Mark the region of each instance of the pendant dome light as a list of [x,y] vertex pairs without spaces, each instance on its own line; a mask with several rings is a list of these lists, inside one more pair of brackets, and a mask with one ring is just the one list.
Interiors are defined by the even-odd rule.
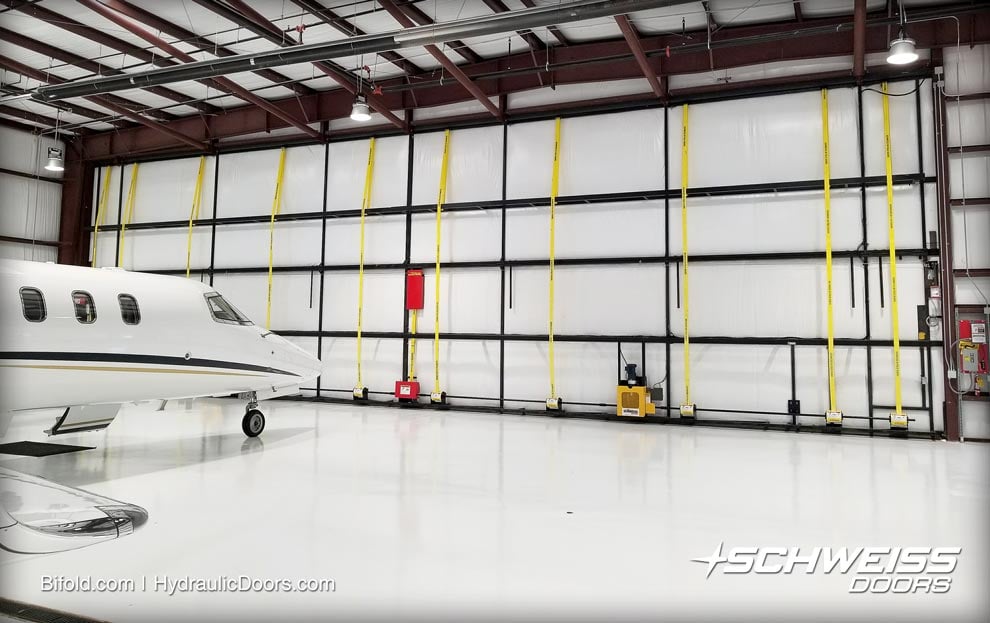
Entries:
[[886,60],[889,64],[898,65],[904,65],[912,63],[918,60],[919,56],[916,49],[916,42],[905,35],[906,16],[904,10],[903,1],[899,1],[899,8],[900,24],[898,37],[890,43],[889,52]]

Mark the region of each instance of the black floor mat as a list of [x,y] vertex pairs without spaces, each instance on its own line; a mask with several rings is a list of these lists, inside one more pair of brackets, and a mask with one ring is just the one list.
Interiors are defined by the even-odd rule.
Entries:
[[68,445],[27,441],[21,441],[12,443],[0,444],[0,454],[5,454],[35,457],[42,457],[84,450],[94,449],[94,447]]

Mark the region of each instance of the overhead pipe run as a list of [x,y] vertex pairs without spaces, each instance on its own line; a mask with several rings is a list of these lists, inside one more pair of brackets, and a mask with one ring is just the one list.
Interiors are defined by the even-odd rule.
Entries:
[[65,85],[39,87],[32,93],[35,99],[49,101],[226,75],[260,69],[396,50],[401,48],[420,47],[460,38],[481,36],[549,26],[691,3],[691,0],[577,0],[569,3],[456,20],[447,23],[408,28],[388,33],[353,37],[340,41],[301,45],[258,53],[206,60],[118,76],[81,80]]

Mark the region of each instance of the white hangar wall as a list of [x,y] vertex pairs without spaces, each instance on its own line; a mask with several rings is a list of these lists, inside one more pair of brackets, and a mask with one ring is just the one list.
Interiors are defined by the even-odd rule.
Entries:
[[0,258],[42,261],[55,261],[57,257],[57,245],[59,234],[62,172],[45,171],[48,147],[65,145],[49,136],[43,136],[15,128],[0,126]]
[[[791,339],[795,339],[794,382],[802,413],[823,414],[827,406],[823,172],[821,92],[816,91],[689,105],[688,210],[692,395],[704,418],[792,421],[784,412],[791,394]],[[645,366],[651,382],[662,380],[674,409],[683,399],[680,200],[682,109],[677,107],[563,118],[556,248],[555,328],[557,389],[568,409],[604,411],[613,403],[621,343],[623,357]],[[554,142],[553,120],[452,130],[449,177],[440,248],[441,269],[440,379],[454,404],[538,408],[549,394],[547,343],[549,196]],[[369,140],[287,148],[282,213],[275,225],[272,327],[324,359],[321,394],[346,398],[356,381],[356,350],[359,220]],[[840,87],[828,92],[831,143],[836,355],[839,407],[850,417],[846,425],[884,429],[893,399],[890,302],[887,228],[881,96],[870,89],[862,93],[863,161],[860,157],[858,92]],[[384,398],[403,375],[404,266],[424,264],[426,300],[419,324],[416,367],[425,393],[432,389],[435,216],[443,133],[378,138],[365,249],[363,380],[375,398]],[[942,430],[940,382],[930,396],[923,378],[942,378],[941,350],[919,347],[916,306],[926,304],[922,261],[930,230],[936,229],[931,83],[892,82],[890,103],[898,249],[905,251],[898,263],[904,397],[916,430]],[[206,157],[201,210],[188,247],[192,277],[209,281],[259,324],[265,320],[269,226],[279,153],[278,149]],[[125,211],[134,165],[97,170],[96,206],[104,178],[109,180],[103,231],[97,235],[97,264],[137,269],[185,273],[190,211],[199,158],[141,163],[123,245],[116,225]],[[800,423],[822,424],[821,416],[797,418]],[[860,257],[864,241],[872,255],[865,264]],[[740,415],[705,409],[753,411]],[[860,188],[861,166],[869,184]],[[423,206],[407,218],[407,206]]]

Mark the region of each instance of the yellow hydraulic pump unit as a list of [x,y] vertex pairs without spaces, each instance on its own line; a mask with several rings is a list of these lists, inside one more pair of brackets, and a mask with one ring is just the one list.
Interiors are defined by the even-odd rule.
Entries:
[[617,385],[616,394],[617,416],[627,416],[642,417],[655,414],[656,408],[653,399],[662,400],[662,387],[652,388],[647,386],[645,376],[637,376],[637,364],[626,364],[626,381]]

